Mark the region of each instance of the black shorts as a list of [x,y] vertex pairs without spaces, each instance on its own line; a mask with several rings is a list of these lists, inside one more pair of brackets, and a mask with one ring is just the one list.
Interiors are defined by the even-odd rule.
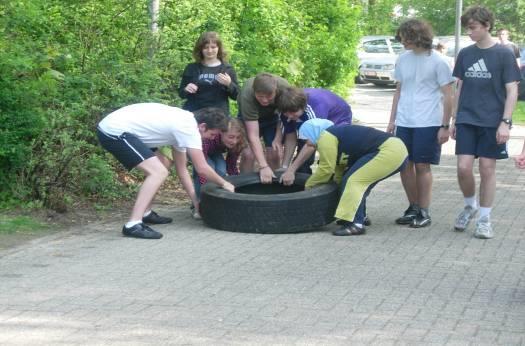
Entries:
[[126,169],[130,170],[142,162],[156,155],[155,154],[152,149],[148,147],[139,139],[133,134],[125,132],[118,136],[110,135],[103,132],[97,127],[97,135],[101,146],[113,155],[118,161],[124,165]]
[[456,155],[472,155],[476,157],[481,157],[495,159],[504,159],[508,158],[507,143],[497,144],[496,137],[497,128],[483,127],[467,124],[456,124]]
[[[276,130],[279,122],[279,118],[277,116],[271,119],[262,121],[258,119],[259,129],[259,134],[263,139],[266,148],[271,148],[273,141],[275,138]],[[244,125],[245,121],[240,113],[238,115],[238,119],[242,121]]]

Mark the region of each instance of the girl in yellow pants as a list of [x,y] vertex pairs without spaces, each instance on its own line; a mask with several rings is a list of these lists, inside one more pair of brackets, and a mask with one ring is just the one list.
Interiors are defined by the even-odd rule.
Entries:
[[316,147],[319,154],[319,167],[307,181],[305,187],[309,188],[335,179],[341,186],[342,193],[335,215],[343,226],[332,234],[336,235],[359,235],[365,232],[364,223],[366,216],[366,199],[373,187],[379,182],[400,171],[405,164],[408,155],[406,147],[401,140],[387,133],[368,127],[356,125],[346,125],[334,126],[331,121],[323,119],[312,119],[305,122],[299,130],[299,138],[306,140],[307,145]]

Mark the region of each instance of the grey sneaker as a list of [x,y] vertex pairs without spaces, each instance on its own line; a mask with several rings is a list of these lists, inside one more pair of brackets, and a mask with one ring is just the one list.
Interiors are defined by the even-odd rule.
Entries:
[[192,215],[193,219],[197,220],[201,220],[202,218],[200,214],[197,210],[193,209],[192,211]]
[[494,237],[491,225],[488,217],[483,217],[478,220],[474,234],[474,237],[481,239],[490,239]]
[[477,212],[477,210],[470,206],[466,206],[461,212],[456,219],[454,227],[456,231],[464,231],[468,226],[470,222],[475,216]]

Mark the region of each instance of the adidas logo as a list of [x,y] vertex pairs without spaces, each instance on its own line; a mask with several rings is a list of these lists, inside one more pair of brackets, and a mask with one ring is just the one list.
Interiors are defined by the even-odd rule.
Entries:
[[478,62],[474,63],[471,67],[470,66],[465,74],[465,77],[490,79],[492,76],[491,74],[488,70],[483,59],[479,59]]

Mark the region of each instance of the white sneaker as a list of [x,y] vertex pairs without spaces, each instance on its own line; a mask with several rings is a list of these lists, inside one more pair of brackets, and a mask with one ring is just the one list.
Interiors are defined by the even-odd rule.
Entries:
[[454,227],[456,231],[464,231],[468,226],[470,222],[475,216],[477,212],[477,210],[470,206],[466,206],[461,212],[456,219]]
[[481,239],[489,239],[493,238],[493,231],[488,217],[486,216],[484,217],[479,219],[477,222],[476,228],[474,233],[474,237]]
[[194,209],[192,211],[192,215],[193,219],[197,220],[201,220],[202,218],[199,212]]

